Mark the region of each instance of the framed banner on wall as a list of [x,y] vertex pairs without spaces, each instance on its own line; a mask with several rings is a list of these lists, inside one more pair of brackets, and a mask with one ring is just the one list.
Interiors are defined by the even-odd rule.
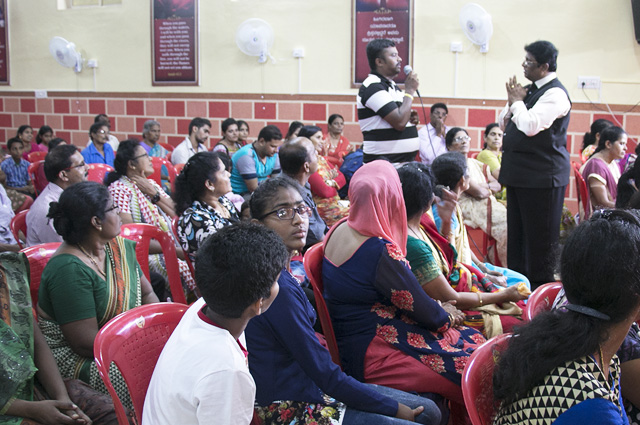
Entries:
[[[370,72],[366,51],[367,44],[373,39],[386,38],[394,41],[404,65],[412,63],[413,47],[413,0],[352,0],[353,7],[352,18],[352,70],[351,87],[359,87]],[[393,80],[397,83],[403,83],[406,76],[402,72]]]
[[198,27],[198,0],[153,0],[151,3],[152,31],[152,85],[198,85],[199,79],[199,50]]
[[8,27],[7,4],[6,0],[0,0],[0,85],[9,85],[9,56]]

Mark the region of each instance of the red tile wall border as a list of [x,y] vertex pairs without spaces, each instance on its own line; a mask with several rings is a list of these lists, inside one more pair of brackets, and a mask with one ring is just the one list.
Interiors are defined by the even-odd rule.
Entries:
[[[325,128],[328,116],[334,113],[341,114],[345,120],[345,136],[358,145],[362,139],[357,122],[357,111],[355,105],[355,95],[304,95],[296,96],[280,94],[142,93],[87,93],[80,97],[75,92],[49,92],[49,98],[35,99],[32,92],[12,92],[0,94],[0,143],[5,143],[7,138],[14,136],[18,126],[27,122],[36,129],[45,124],[53,127],[57,135],[81,146],[86,144],[88,130],[95,116],[100,113],[107,113],[111,117],[113,134],[121,139],[131,136],[140,137],[144,120],[154,119],[160,122],[162,129],[161,141],[176,145],[185,138],[193,113],[208,117],[212,122],[211,136],[208,145],[212,146],[221,137],[220,122],[230,116],[247,121],[250,127],[250,138],[255,139],[263,126],[274,123],[285,133],[291,120],[298,120]],[[425,113],[428,120],[430,104],[443,100],[449,107],[448,125],[465,127],[472,137],[472,151],[478,151],[482,145],[482,130],[487,123],[494,121],[505,103],[501,100],[457,99],[445,99],[425,98]],[[569,128],[568,147],[571,151],[571,159],[578,161],[583,136],[592,121],[598,118],[614,119],[589,104],[574,104]],[[632,105],[610,105],[615,115],[630,135],[629,150],[633,149],[640,134],[640,111],[629,112]],[[576,211],[576,190],[572,177],[568,192],[567,204],[572,211]],[[425,122],[421,106],[417,102],[413,108],[419,111],[421,124]]]

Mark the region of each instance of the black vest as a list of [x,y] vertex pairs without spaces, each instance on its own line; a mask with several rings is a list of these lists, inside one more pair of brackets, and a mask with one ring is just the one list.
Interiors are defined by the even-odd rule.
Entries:
[[[569,124],[570,114],[556,119],[549,128],[531,137],[525,136],[510,119],[505,129],[503,141],[503,155],[499,179],[500,183],[507,186],[526,188],[546,188],[566,186],[569,182],[570,170],[570,161],[567,149],[567,129]],[[568,95],[567,91],[557,77],[523,99],[527,109],[531,109],[542,95],[548,90],[554,87],[560,87]]]

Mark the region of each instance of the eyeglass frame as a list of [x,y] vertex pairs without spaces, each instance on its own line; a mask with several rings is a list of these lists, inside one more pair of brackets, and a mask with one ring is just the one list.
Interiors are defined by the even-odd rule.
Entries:
[[[276,213],[276,217],[280,220],[293,220],[296,213],[302,217],[306,216],[309,217],[312,210],[307,204],[303,204],[296,207],[281,207],[274,210],[265,214],[258,218],[258,220],[262,220],[268,216]],[[291,217],[281,217],[278,212],[281,211],[286,212],[286,210],[291,210]]]
[[145,156],[149,157],[149,155],[146,151],[145,153],[134,157],[130,160],[135,161],[138,159]]
[[454,142],[470,141],[471,139],[472,138],[468,135],[464,135],[466,136],[460,136],[453,139]]
[[71,166],[62,170],[63,171],[69,171],[75,168],[79,168],[84,167],[86,168],[90,165],[85,163],[84,160],[81,164],[73,166]]

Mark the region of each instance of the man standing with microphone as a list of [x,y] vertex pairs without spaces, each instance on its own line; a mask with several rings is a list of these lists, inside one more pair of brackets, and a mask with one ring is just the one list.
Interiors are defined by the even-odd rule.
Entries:
[[418,78],[408,65],[404,67],[407,74],[405,82],[405,91],[400,90],[392,79],[400,73],[402,60],[393,41],[386,39],[375,39],[368,43],[366,50],[371,72],[360,87],[357,97],[358,120],[363,136],[363,161],[367,163],[379,158],[384,157],[397,166],[414,160],[419,149],[420,144],[416,127],[409,122],[413,97],[419,86]]

